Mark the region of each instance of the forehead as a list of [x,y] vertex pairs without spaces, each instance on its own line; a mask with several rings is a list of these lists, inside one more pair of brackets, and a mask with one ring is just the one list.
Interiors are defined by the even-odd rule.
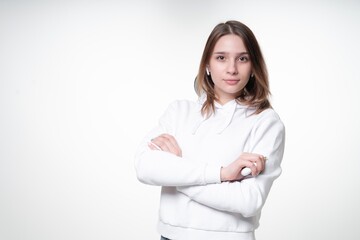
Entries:
[[229,35],[222,36],[215,44],[213,52],[222,52],[233,53],[246,52],[247,50],[241,37],[238,36],[234,34],[227,34]]

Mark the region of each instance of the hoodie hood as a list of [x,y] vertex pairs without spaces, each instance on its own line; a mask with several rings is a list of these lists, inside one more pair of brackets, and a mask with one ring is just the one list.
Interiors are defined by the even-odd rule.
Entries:
[[[237,111],[243,111],[246,115],[247,116],[251,114],[255,111],[255,108],[243,105],[239,103],[235,100],[236,99],[230,101],[223,105],[215,101],[214,105],[215,107],[215,112],[209,117],[202,116],[200,112],[200,119],[194,124],[194,128],[193,129],[192,134],[195,134],[199,127],[206,121],[212,118],[217,118],[218,123],[216,131],[219,135],[220,134],[230,125]],[[199,98],[198,102],[200,110],[203,105],[206,99],[206,94],[202,94]]]

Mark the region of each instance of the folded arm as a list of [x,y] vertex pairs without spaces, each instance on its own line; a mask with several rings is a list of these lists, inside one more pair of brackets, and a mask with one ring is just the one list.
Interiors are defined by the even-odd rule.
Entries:
[[281,173],[281,168],[280,166],[284,150],[285,132],[283,124],[277,118],[270,118],[262,121],[252,132],[251,145],[250,152],[260,153],[267,157],[265,164],[265,168],[263,172],[257,176],[252,178],[247,178],[241,181],[229,182],[224,182],[220,184],[211,184],[204,186],[177,187],[178,191],[186,195],[193,200],[202,204],[219,210],[239,213],[246,217],[250,217],[256,215],[261,209],[265,202],[273,182]]
[[152,185],[165,186],[181,186],[202,185],[214,183],[220,183],[220,175],[221,165],[212,165],[202,161],[185,158],[182,158],[181,149],[176,140],[171,134],[173,131],[173,127],[170,123],[176,122],[174,111],[174,108],[171,104],[160,120],[159,125],[144,138],[137,152],[135,159],[135,167],[137,176],[140,182]]

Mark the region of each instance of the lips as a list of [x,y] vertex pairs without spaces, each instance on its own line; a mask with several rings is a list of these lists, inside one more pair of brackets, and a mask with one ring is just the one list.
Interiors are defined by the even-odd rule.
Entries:
[[235,79],[224,79],[225,82],[229,85],[235,85],[241,80]]

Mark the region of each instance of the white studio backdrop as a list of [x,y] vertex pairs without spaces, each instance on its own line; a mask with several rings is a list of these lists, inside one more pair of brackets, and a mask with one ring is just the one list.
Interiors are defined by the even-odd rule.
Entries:
[[347,0],[329,1],[217,1],[213,0],[195,1],[146,0],[112,1],[8,1],[0,0],[0,239],[8,240],[97,239],[159,239],[156,229],[157,212],[160,188],[141,184],[137,181],[133,164],[136,147],[146,133],[156,124],[159,117],[171,101],[184,98],[195,99],[193,83],[207,36],[217,23],[232,19],[242,21],[253,30],[262,48],[269,69],[273,105],[286,125],[287,138],[282,175],[275,183],[264,208],[257,236],[259,240],[277,239],[282,240],[327,239],[360,239],[360,176],[360,149],[359,82],[360,2]]

